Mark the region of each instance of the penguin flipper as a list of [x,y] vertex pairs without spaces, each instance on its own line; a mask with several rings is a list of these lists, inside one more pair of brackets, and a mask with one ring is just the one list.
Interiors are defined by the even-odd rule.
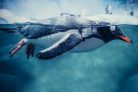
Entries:
[[82,34],[80,34],[77,32],[74,32],[67,34],[61,39],[53,45],[50,47],[46,49],[39,52],[36,56],[37,58],[42,59],[50,59],[60,55],[70,50],[74,47],[78,45],[83,39],[81,35]]

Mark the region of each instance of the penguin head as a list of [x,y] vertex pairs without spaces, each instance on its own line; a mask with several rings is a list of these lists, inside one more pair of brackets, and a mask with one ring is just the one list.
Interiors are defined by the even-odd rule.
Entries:
[[126,42],[130,44],[133,43],[132,40],[131,40],[121,32],[120,28],[119,28],[116,26],[110,26],[110,30],[114,38],[114,39],[118,39]]

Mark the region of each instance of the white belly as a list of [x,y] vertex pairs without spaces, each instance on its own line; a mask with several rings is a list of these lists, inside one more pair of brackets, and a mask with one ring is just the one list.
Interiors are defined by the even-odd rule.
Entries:
[[[104,45],[105,43],[101,40],[96,38],[92,38],[90,39],[86,39],[86,40],[82,42],[71,50],[71,52],[84,52],[94,50]],[[33,43],[42,47],[47,48],[49,47],[61,39],[62,39],[62,37],[66,34],[68,33],[65,33],[61,32],[63,33],[52,34],[54,35],[47,36],[37,39],[33,40],[29,40],[29,42]]]
[[79,45],[75,47],[70,51],[75,52],[85,52],[94,50],[104,45],[105,44],[102,40],[95,38],[90,38],[92,39],[87,39],[79,44]]

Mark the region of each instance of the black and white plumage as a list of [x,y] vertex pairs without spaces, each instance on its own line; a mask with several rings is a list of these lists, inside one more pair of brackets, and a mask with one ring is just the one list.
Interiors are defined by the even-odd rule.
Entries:
[[17,32],[23,35],[24,39],[23,39],[9,52],[10,56],[12,56],[20,49],[26,44],[28,43],[27,48],[31,48],[29,49],[27,49],[27,56],[28,58],[31,54],[33,56],[34,51],[35,47],[32,45],[29,44],[36,44],[44,46],[47,45],[51,46],[39,52],[36,56],[40,59],[48,59],[53,58],[66,52],[70,50],[73,52],[77,52],[88,51],[96,49],[105,44],[115,39],[119,39],[125,41],[129,43],[132,43],[132,41],[130,40],[125,36],[123,34],[120,30],[116,25],[112,25],[111,23],[102,21],[96,22],[98,21],[92,21],[91,19],[79,17],[77,16],[60,16],[62,17],[57,17],[44,20],[36,22],[36,23],[17,23],[9,25],[3,24],[0,25],[0,30],[11,32]]

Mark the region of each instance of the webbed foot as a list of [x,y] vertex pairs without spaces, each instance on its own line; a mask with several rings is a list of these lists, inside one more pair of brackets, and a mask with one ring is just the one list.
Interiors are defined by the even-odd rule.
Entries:
[[16,45],[9,51],[9,57],[11,57],[16,53],[27,43],[27,39],[23,38],[25,39],[23,39]]
[[35,49],[35,45],[30,43],[29,43],[26,48],[26,51],[27,59],[29,59],[30,55],[33,57]]

